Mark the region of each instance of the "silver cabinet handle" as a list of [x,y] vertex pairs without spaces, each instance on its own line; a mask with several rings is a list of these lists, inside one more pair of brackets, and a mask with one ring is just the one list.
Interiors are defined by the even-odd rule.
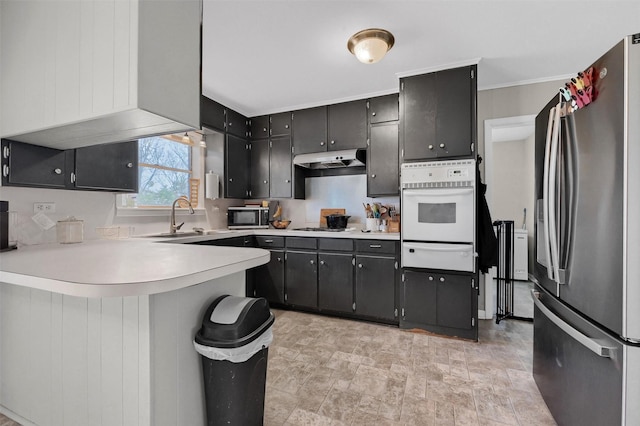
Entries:
[[434,146],[433,145],[429,145],[428,148],[429,150],[433,150],[434,148]]
[[3,150],[3,155],[5,159],[9,158],[10,152],[10,151],[8,146],[5,146]]
[[285,129],[289,129],[290,127],[289,123],[288,125],[287,123],[285,126]]
[[442,143],[438,146],[441,148],[445,148],[445,144],[443,143]]
[[281,257],[278,257],[277,260],[279,262],[283,261],[282,260]]
[[133,164],[134,163],[130,162],[128,163],[127,163],[126,167],[129,168],[133,168]]
[[531,294],[535,305],[545,316],[568,335],[587,348],[599,356],[606,358],[612,358],[616,349],[615,347],[604,346],[582,333],[564,321],[545,306],[542,301],[539,300],[540,292],[531,289]]
[[372,116],[376,116],[376,112],[374,112],[373,111]]
[[429,281],[433,281],[434,279],[434,277],[433,276],[429,276],[428,279]]
[[266,180],[264,180],[263,183],[266,184],[269,182]]
[[313,265],[315,263],[314,260],[310,260],[310,264]]
[[229,178],[229,182],[233,182],[233,179],[231,178]]
[[3,165],[3,176],[6,177],[9,175],[9,167],[7,165]]
[[333,145],[334,143],[335,145],[335,140],[332,140],[330,143]]
[[363,265],[362,264],[358,264],[358,268],[361,268],[359,269],[363,268]]
[[439,280],[441,282],[445,282],[445,278],[444,277],[440,277]]
[[266,242],[264,243],[273,243],[273,239],[268,239],[264,241]]
[[263,132],[267,132],[267,128],[263,128]]
[[290,180],[289,179],[285,179],[285,183],[290,183]]
[[70,179],[71,183],[75,183],[76,181],[76,175],[75,173],[71,173]]
[[374,178],[377,176],[374,174],[372,174],[371,177]]
[[370,244],[370,248],[381,248],[381,245],[379,244]]
[[320,143],[321,146],[324,146],[325,144],[324,140],[323,142],[322,140]]
[[62,174],[62,170],[60,168],[56,168],[55,170],[54,168],[54,173],[58,175],[61,175]]
[[325,263],[322,259],[320,262],[320,265],[325,265]]

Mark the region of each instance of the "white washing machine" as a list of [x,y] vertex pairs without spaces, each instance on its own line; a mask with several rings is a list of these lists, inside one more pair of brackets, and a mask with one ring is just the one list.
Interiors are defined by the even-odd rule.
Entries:
[[528,280],[528,234],[526,229],[514,229],[514,237],[513,260],[514,269],[513,276],[514,280]]

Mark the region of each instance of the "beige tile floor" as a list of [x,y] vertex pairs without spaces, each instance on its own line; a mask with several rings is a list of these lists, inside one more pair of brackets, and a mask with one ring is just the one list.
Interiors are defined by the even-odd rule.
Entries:
[[[322,425],[495,425],[556,425],[538,391],[531,375],[532,353],[532,323],[506,319],[499,324],[485,319],[479,323],[479,342],[454,339],[380,325],[275,309],[274,341],[270,347],[265,408],[265,426]],[[0,426],[15,426],[19,425],[0,414]]]
[[532,324],[515,320],[504,320],[496,326],[495,321],[479,321],[479,343],[442,337],[379,325],[288,311],[276,311],[275,338],[270,350],[265,409],[265,425],[507,425],[556,425],[539,393],[531,375],[532,355]]

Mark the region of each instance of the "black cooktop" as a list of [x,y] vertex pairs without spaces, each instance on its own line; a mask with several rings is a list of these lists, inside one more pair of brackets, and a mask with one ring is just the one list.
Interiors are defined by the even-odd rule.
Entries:
[[306,227],[302,228],[294,228],[291,230],[300,231],[321,231],[338,232],[345,231],[345,228],[336,228],[316,227]]

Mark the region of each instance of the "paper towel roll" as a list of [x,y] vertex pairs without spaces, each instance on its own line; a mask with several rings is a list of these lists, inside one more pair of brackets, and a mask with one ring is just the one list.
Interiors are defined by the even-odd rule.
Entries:
[[205,176],[205,198],[210,199],[215,199],[219,198],[219,175],[212,173],[207,173]]

